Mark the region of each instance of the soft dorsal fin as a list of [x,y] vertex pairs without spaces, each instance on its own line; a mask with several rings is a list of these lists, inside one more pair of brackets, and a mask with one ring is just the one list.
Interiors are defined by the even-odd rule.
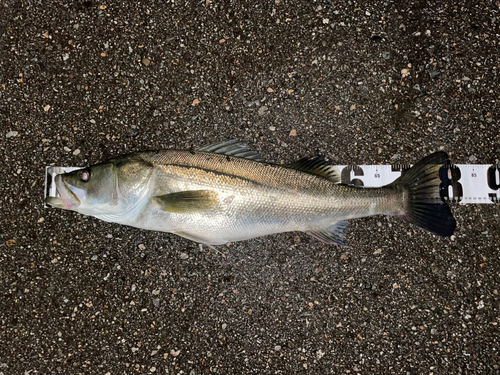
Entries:
[[153,197],[154,200],[161,210],[174,213],[191,213],[209,209],[216,205],[218,201],[216,192],[207,190],[198,190],[194,191],[183,191]]
[[336,244],[341,246],[345,246],[343,239],[343,233],[344,229],[348,226],[349,222],[345,221],[339,221],[327,228],[323,228],[311,230],[306,232],[313,237],[325,243],[330,244]]
[[291,163],[285,165],[285,167],[320,176],[331,181],[335,183],[340,183],[341,179],[340,175],[328,161],[326,160],[324,156],[319,155],[314,157],[306,157]]
[[227,155],[236,157],[249,159],[261,162],[265,161],[258,152],[252,150],[247,147],[247,145],[243,144],[237,139],[233,139],[201,147],[197,149],[197,151],[215,153]]

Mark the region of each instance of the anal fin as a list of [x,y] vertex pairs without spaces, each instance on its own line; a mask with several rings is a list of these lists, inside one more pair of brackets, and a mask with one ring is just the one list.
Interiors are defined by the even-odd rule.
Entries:
[[310,230],[306,232],[313,237],[325,243],[330,244],[336,244],[341,246],[345,246],[343,239],[343,233],[344,229],[348,226],[349,222],[345,221],[339,221],[327,228],[322,228],[318,229]]

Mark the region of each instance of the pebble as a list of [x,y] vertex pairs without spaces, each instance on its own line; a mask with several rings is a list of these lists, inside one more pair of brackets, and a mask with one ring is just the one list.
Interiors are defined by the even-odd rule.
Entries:
[[472,163],[478,162],[476,161],[478,160],[476,156],[472,155],[469,157],[469,161]]
[[440,74],[440,72],[432,70],[430,72],[429,70],[429,75],[431,79],[435,78],[436,77]]
[[75,156],[79,155],[81,151],[79,149],[75,149],[77,150],[73,151],[73,155],[75,155]]
[[66,146],[65,145],[63,149],[65,150],[63,151],[69,152],[72,150]]
[[6,138],[15,137],[19,134],[18,133],[17,131],[10,131],[6,134]]
[[269,130],[274,131],[276,130],[276,127],[272,126],[271,127],[270,125]]
[[155,307],[159,307],[160,303],[160,300],[158,299],[153,299],[153,304]]
[[289,135],[294,137],[297,136],[297,133],[296,129],[292,129],[289,134]]
[[386,60],[390,59],[390,52],[386,51],[387,52],[382,52],[382,57]]
[[382,249],[378,249],[375,251],[374,252],[373,254],[375,255],[378,255],[382,253]]
[[183,252],[183,253],[180,254],[180,259],[185,260],[189,258],[189,255],[188,254]]
[[151,62],[149,59],[145,58],[142,60],[142,62],[145,66],[149,66]]
[[267,106],[263,106],[259,108],[258,113],[260,116],[264,116],[262,115],[266,114],[267,110],[268,110]]
[[144,244],[139,244],[138,247],[140,250],[145,250],[146,248]]
[[44,111],[47,112],[50,110],[51,106],[49,105],[47,105],[43,107]]

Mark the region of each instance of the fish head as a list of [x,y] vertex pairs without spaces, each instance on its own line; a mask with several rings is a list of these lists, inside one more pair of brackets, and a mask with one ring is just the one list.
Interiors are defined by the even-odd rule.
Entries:
[[93,215],[105,212],[117,205],[119,199],[116,187],[116,174],[112,163],[105,163],[73,171],[55,176],[55,185],[60,197],[47,197],[46,202],[51,206],[68,210],[76,211],[83,214]]
[[152,165],[136,158],[125,156],[86,168],[55,176],[55,184],[60,197],[48,197],[45,202],[52,206],[94,216],[104,214],[111,214],[125,217],[129,209],[136,206],[136,203],[146,197],[149,190],[149,182],[153,169]]

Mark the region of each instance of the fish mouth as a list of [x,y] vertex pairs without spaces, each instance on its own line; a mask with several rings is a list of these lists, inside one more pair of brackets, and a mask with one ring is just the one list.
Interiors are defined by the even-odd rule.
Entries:
[[60,196],[58,197],[47,197],[45,201],[50,206],[58,208],[73,210],[77,209],[81,204],[81,202],[77,195],[78,191],[72,191],[75,190],[82,190],[72,186],[68,184],[63,180],[62,175],[57,175],[55,178],[55,183],[57,191]]

